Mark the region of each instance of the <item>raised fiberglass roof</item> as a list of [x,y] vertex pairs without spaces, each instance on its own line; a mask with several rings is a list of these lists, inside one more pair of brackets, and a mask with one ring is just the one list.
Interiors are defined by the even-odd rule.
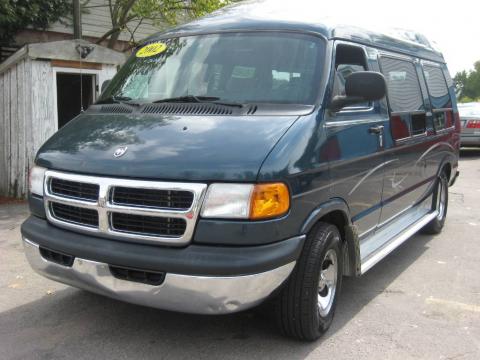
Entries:
[[363,16],[346,16],[342,11],[338,11],[332,15],[325,15],[325,12],[316,10],[322,9],[320,2],[301,0],[294,2],[279,2],[275,0],[251,0],[241,2],[224,8],[205,17],[148,38],[147,41],[162,37],[225,31],[272,30],[298,31],[315,33],[329,39],[340,39],[349,40],[383,49],[393,50],[421,58],[440,62],[444,62],[442,54],[422,35],[412,31],[386,28],[382,29],[375,23],[378,13]]

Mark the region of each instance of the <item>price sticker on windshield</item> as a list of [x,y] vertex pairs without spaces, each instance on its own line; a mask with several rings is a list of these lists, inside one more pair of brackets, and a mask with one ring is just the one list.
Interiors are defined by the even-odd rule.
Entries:
[[152,43],[145,46],[140,49],[136,52],[136,57],[141,58],[149,57],[157,55],[162,53],[167,49],[167,45],[163,43],[157,42],[156,43]]

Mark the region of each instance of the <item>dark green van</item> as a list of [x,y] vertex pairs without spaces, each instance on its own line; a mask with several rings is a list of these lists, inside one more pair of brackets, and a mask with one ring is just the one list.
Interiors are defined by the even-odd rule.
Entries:
[[447,215],[448,189],[457,176],[460,126],[453,85],[443,57],[419,34],[406,38],[318,21],[305,20],[289,9],[283,18],[280,11],[274,16],[255,12],[255,2],[227,8],[211,16],[152,37],[138,47],[102,93],[100,100],[50,138],[38,152],[31,178],[29,203],[32,215],[21,225],[26,254],[33,269],[51,279],[129,302],[174,311],[203,314],[223,314],[245,310],[271,301],[283,333],[305,340],[316,340],[331,324],[344,276],[360,276],[418,231],[440,233]]

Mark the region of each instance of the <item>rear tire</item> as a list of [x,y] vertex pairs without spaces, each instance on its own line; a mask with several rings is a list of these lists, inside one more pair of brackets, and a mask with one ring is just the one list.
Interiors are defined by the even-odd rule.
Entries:
[[289,279],[276,300],[275,309],[275,314],[278,326],[284,335],[306,341],[312,341],[318,339],[331,325],[342,283],[343,267],[342,241],[338,229],[333,225],[319,222],[310,232],[307,236],[303,251]]
[[435,186],[433,200],[433,208],[438,211],[438,215],[429,223],[422,229],[422,233],[427,234],[439,234],[442,230],[444,226],[446,218],[448,206],[448,179],[444,171],[438,178]]

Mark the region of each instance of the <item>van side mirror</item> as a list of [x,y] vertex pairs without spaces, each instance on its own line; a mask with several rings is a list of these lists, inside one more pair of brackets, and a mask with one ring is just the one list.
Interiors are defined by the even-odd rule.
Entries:
[[101,88],[101,93],[103,93],[106,88],[107,88],[111,81],[112,80],[106,80],[102,83]]
[[333,112],[337,112],[347,106],[369,101],[373,101],[381,99],[386,95],[386,81],[383,75],[378,72],[366,71],[354,72],[346,78],[345,87],[345,96],[335,96],[330,103],[329,110]]

